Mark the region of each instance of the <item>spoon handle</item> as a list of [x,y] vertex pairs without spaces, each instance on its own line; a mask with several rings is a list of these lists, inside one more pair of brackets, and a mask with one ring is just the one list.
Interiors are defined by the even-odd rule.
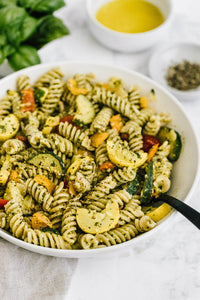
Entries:
[[200,228],[200,213],[194,209],[183,202],[169,195],[162,195],[159,199],[168,204],[174,208],[178,211],[194,224],[199,230]]

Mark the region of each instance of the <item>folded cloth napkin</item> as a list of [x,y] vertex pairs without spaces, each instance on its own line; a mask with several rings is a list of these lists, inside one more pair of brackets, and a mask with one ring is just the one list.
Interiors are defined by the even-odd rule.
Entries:
[[5,300],[21,300],[44,299],[61,300],[65,298],[70,284],[70,280],[77,263],[77,259],[71,259],[52,257],[30,252],[16,246],[0,238],[0,299]]

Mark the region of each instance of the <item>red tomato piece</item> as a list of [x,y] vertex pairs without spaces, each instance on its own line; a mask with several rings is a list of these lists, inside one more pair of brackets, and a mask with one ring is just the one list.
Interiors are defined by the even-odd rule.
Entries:
[[60,122],[68,122],[69,124],[73,123],[73,119],[74,117],[69,115],[68,116],[64,116],[64,117],[60,119]]
[[114,168],[115,166],[112,162],[108,161],[106,162],[105,162],[98,168],[101,170],[105,170]]
[[23,142],[27,145],[29,144],[29,143],[26,137],[24,136],[17,135],[16,138],[17,139],[22,141]]
[[151,147],[156,144],[160,144],[158,139],[154,136],[148,135],[144,135],[143,138],[143,150],[146,152],[148,152]]
[[75,117],[68,115],[70,116],[65,116],[59,120],[61,121],[59,122],[68,122],[68,123],[73,125],[74,126],[78,129],[81,129],[81,127],[73,122],[73,118]]
[[22,97],[22,104],[21,111],[24,112],[30,111],[33,112],[35,110],[36,106],[35,104],[34,93],[32,89],[26,89],[21,91]]
[[0,209],[3,209],[4,208],[4,204],[5,206],[9,201],[10,200],[0,199]]
[[128,141],[129,137],[130,136],[126,133],[121,133],[120,135],[122,140],[124,140]]

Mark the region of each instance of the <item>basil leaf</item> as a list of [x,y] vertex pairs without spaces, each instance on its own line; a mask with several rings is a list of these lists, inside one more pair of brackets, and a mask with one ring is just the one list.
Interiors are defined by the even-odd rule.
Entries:
[[0,0],[0,8],[1,8],[11,5],[17,5],[17,0]]
[[2,50],[0,48],[0,65],[3,63],[4,59],[4,55]]
[[65,35],[69,34],[69,31],[62,21],[54,16],[50,15],[44,17],[42,17],[38,23],[38,25],[36,31],[31,37],[28,42],[33,46],[38,49],[42,47],[46,44],[52,41]]
[[14,46],[9,44],[6,44],[2,49],[4,57],[5,58],[10,55],[14,53],[16,50]]
[[2,32],[0,32],[0,47],[6,45],[7,41],[5,34]]
[[36,12],[41,13],[50,14],[62,7],[66,5],[65,4],[64,0],[19,0],[19,5],[23,7],[32,13],[32,12]]
[[0,9],[0,32],[5,34],[7,38],[9,44],[11,44],[15,46],[16,47],[20,45],[20,43],[24,41],[30,37],[36,29],[37,24],[37,20],[32,17],[30,17],[27,13],[24,8],[17,7],[13,6],[10,6]]
[[37,27],[37,20],[34,18],[27,15],[26,15],[21,25],[21,42],[26,41],[35,31]]
[[9,56],[8,57],[8,62],[12,69],[13,69],[16,71],[30,66],[35,65],[40,63],[40,59],[35,48],[28,45],[23,45],[16,49],[16,52]]

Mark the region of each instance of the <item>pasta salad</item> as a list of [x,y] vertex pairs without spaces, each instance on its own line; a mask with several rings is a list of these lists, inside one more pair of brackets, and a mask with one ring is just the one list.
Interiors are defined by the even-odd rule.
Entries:
[[91,249],[105,247],[125,242],[155,227],[157,223],[171,211],[167,204],[158,203],[154,205],[153,200],[170,189],[172,168],[181,151],[181,135],[170,127],[171,118],[168,112],[157,113],[149,104],[157,97],[152,89],[148,96],[144,96],[140,87],[133,85],[126,89],[122,78],[112,77],[106,82],[99,82],[93,74],[74,74],[73,78],[64,79],[64,75],[61,69],[57,67],[46,72],[33,83],[27,75],[20,75],[17,80],[15,90],[8,90],[6,95],[0,100],[0,141],[1,145],[0,162],[0,227],[19,239],[40,246],[61,249]]

